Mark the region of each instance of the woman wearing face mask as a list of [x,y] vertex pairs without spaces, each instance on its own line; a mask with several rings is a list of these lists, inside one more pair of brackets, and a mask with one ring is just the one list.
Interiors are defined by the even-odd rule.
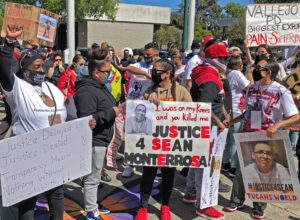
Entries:
[[[191,102],[192,100],[190,95],[187,90],[176,82],[175,77],[175,69],[172,63],[168,60],[163,59],[155,62],[152,71],[152,76],[153,86],[148,89],[143,96],[143,99],[151,101],[158,105],[160,101],[174,101]],[[154,180],[158,167],[143,167],[143,172],[141,184],[141,191],[140,208],[135,218],[137,220],[147,220],[147,210],[149,197],[150,197]],[[161,167],[162,175],[162,197],[161,216],[160,220],[170,220],[171,217],[168,205],[171,194],[173,189],[173,185],[176,168]]]
[[[243,132],[266,131],[268,136],[272,137],[277,130],[295,121],[299,120],[298,110],[292,98],[290,91],[275,81],[277,75],[279,70],[279,67],[275,60],[268,59],[263,59],[257,63],[256,69],[260,76],[260,80],[249,87],[245,100],[244,105],[245,112],[240,116],[232,120],[231,124],[243,121]],[[239,165],[233,182],[233,185],[230,204],[229,206],[225,207],[225,210],[232,212],[243,207],[243,204],[245,200],[245,190],[241,173]],[[253,202],[254,207],[252,215],[253,219],[264,219],[264,211],[266,207],[266,203],[258,202]],[[254,116],[253,111],[261,111],[260,117],[256,115],[257,119],[250,119]],[[261,125],[251,124],[251,121],[261,121]]]
[[[60,123],[65,122],[66,116],[66,111],[64,103],[64,98],[59,89],[52,84],[44,81],[45,77],[45,69],[44,62],[40,54],[31,49],[25,50],[20,57],[20,74],[24,79],[17,78],[15,74],[11,72],[11,62],[13,55],[14,43],[17,37],[22,34],[22,29],[18,26],[8,27],[6,31],[7,35],[6,41],[0,53],[0,82],[7,101],[11,109],[12,115],[12,135],[20,135],[48,127]],[[63,219],[64,200],[63,187],[61,186],[50,190],[45,193],[47,197],[50,210],[50,220],[59,220]],[[37,197],[35,196],[19,203],[18,219],[27,220],[33,220],[34,216],[34,210]]]
[[78,73],[83,70],[85,63],[85,58],[80,55],[75,55],[73,59],[72,65],[64,72],[62,74],[57,84],[57,86],[65,96],[65,99],[72,97],[75,93],[75,83],[77,76]]
[[171,60],[173,63],[175,67],[175,76],[176,80],[180,83],[181,86],[186,87],[186,78],[185,69],[185,65],[182,64],[183,58],[182,60],[182,56],[179,51],[178,52],[171,54]]

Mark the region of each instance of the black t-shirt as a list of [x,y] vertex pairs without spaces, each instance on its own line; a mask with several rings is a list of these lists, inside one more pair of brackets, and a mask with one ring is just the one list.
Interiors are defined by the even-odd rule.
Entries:
[[232,117],[232,97],[231,90],[228,79],[222,79],[223,87],[224,87],[225,97],[224,102],[224,106],[228,114]]
[[211,81],[210,81],[203,83],[199,86],[193,81],[191,91],[191,95],[194,102],[207,102],[212,104],[212,110],[215,115],[221,120],[222,120],[222,113],[223,99],[223,95],[224,94],[220,93],[220,89],[219,86],[215,83]]

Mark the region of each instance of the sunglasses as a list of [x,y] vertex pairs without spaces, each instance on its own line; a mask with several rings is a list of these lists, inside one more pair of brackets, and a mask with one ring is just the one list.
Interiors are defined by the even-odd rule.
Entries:
[[55,61],[62,61],[62,59],[55,59]]
[[257,65],[255,68],[260,71],[269,71],[269,69],[265,67],[260,67],[262,66]]
[[164,73],[168,71],[164,70],[160,70],[154,68],[152,69],[152,73],[154,73],[155,74],[161,72],[159,73]]

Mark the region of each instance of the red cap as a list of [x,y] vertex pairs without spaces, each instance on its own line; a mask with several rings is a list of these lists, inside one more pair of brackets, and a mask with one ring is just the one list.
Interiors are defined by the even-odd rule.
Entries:
[[229,55],[228,50],[226,46],[222,44],[214,44],[212,45],[206,49],[205,54],[205,58],[211,58],[224,57],[228,57]]
[[205,44],[212,39],[214,38],[210,36],[207,36],[202,39],[202,43]]
[[49,47],[49,51],[52,51],[54,49],[50,48]]

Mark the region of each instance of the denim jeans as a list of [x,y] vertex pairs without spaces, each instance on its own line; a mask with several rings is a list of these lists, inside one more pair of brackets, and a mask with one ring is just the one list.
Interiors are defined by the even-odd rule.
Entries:
[[98,188],[99,185],[101,180],[101,173],[103,166],[104,159],[106,154],[106,149],[108,148],[101,146],[95,146],[97,147],[93,147],[92,156],[92,172],[83,178],[84,191],[83,195],[84,199],[85,212],[91,212],[97,210],[98,208],[97,200]]
[[291,145],[295,147],[296,145],[297,140],[297,136],[298,132],[296,131],[290,131],[289,134],[290,139],[291,143]]
[[186,182],[186,186],[184,190],[185,195],[191,196],[195,196],[196,195],[197,200],[195,205],[196,205],[197,208],[200,204],[200,200],[202,184],[203,173],[203,169],[201,168],[189,168],[188,177],[187,175]]
[[[242,126],[242,122],[237,122],[239,123],[235,123],[234,126],[230,127],[228,133],[225,147],[223,155],[223,164],[229,163],[230,161],[231,165],[231,168],[237,168],[238,157],[237,154],[237,149],[233,134],[241,132]],[[233,112],[233,118],[235,118],[241,115],[242,114]]]

